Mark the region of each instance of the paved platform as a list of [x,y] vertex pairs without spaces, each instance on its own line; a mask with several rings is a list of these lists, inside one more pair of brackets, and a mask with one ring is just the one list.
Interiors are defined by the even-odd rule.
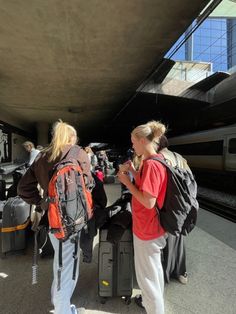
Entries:
[[[183,285],[176,281],[171,281],[165,288],[165,298],[166,314],[236,314],[236,225],[210,213],[200,210],[197,226],[186,239],[187,255],[187,266],[189,277],[188,285]],[[52,278],[52,259],[40,259],[39,270],[39,285],[31,286],[31,272],[32,250],[30,246],[24,255],[11,255],[4,259],[0,259],[0,314],[49,314],[52,309],[50,302],[50,289]],[[125,305],[120,298],[110,298],[106,304],[101,304],[97,292],[97,276],[98,264],[97,260],[98,246],[98,237],[94,244],[94,255],[92,264],[80,264],[80,278],[72,300],[76,306],[85,308],[85,314],[112,314],[125,313],[134,314],[145,313],[132,301],[130,305]],[[119,197],[120,185],[105,185],[110,203]],[[135,284],[133,296],[140,291]]]

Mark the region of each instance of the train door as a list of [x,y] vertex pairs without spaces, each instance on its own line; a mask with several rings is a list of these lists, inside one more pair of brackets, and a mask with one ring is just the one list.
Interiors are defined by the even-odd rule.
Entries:
[[225,156],[225,170],[232,171],[236,171],[236,138],[235,134],[231,134],[233,135],[227,135],[226,139],[226,143]]

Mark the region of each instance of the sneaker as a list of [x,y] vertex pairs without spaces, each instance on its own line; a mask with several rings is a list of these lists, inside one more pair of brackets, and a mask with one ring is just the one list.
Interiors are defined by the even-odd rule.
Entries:
[[142,301],[142,295],[136,295],[134,299],[136,304],[140,307],[144,309],[144,307]]
[[179,282],[183,284],[187,284],[188,280],[188,276],[187,273],[183,273],[185,274],[179,276],[178,278]]

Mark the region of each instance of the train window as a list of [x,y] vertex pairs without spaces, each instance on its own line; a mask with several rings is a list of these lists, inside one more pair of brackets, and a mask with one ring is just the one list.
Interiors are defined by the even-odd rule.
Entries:
[[223,140],[219,140],[219,141],[206,142],[177,145],[170,145],[170,149],[179,153],[183,155],[223,155]]
[[236,154],[236,138],[231,138],[229,141],[228,148],[228,152],[232,154]]

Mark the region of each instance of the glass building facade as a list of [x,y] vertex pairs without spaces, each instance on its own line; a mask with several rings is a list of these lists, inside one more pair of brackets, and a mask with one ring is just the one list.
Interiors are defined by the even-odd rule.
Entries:
[[[226,71],[230,68],[236,65],[236,24],[235,19],[217,18],[207,18],[199,27],[187,41],[171,58],[177,61],[184,61],[182,60],[191,61],[208,62],[212,63],[212,72],[222,71]],[[176,44],[171,50],[173,51],[177,44],[183,40],[186,35],[185,32],[180,38]]]

